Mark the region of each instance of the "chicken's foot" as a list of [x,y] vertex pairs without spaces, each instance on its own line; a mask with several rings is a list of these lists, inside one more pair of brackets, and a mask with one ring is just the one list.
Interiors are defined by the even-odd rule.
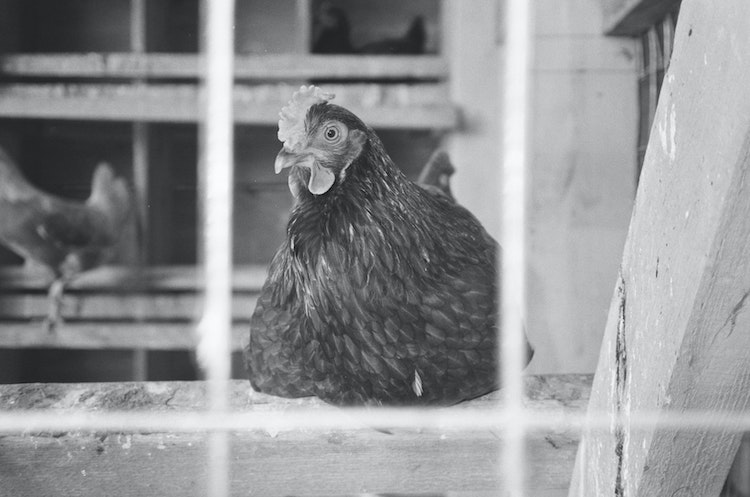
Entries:
[[48,314],[44,321],[44,325],[48,333],[54,333],[58,327],[62,324],[61,309],[65,283],[63,279],[58,278],[51,283],[48,294],[49,305]]

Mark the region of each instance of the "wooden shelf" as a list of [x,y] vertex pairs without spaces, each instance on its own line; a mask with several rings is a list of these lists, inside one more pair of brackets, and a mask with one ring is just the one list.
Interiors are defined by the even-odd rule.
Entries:
[[[0,269],[0,348],[31,348],[120,349],[137,348],[151,350],[183,350],[194,349],[197,342],[196,325],[202,305],[200,270],[193,266],[150,267],[139,271],[123,267],[104,267],[83,274],[72,283],[64,295],[62,312],[65,322],[52,334],[41,325],[48,309],[47,288],[50,278],[45,272],[26,269],[22,267],[8,267]],[[232,350],[239,351],[247,341],[249,323],[259,292],[267,273],[266,266],[239,266],[233,273],[233,311]]]
[[[75,292],[68,292],[64,295],[63,314],[66,320],[77,320],[107,321],[117,320],[125,322],[190,320],[198,318],[202,305],[202,298],[199,292],[138,292],[134,289],[131,293]],[[49,304],[46,293],[22,294],[0,294],[0,318],[21,322],[30,318],[43,318],[47,313]],[[232,303],[235,319],[249,321],[257,299],[257,293],[235,292]]]
[[[127,412],[145,421],[146,429],[93,430],[89,427],[48,431],[33,428],[20,433],[8,433],[0,437],[0,451],[11,456],[0,469],[0,477],[9,495],[119,495],[204,496],[208,477],[206,433],[167,431],[151,426],[159,420],[175,429],[180,423],[165,423],[165,417],[199,415],[208,405],[207,384],[199,381],[56,384],[20,384],[0,386],[0,411],[32,416],[37,412],[50,412],[83,417],[88,413]],[[232,495],[246,495],[250,488],[255,495],[349,495],[365,493],[495,495],[502,484],[497,468],[504,435],[486,427],[462,431],[438,428],[410,429],[376,429],[365,424],[354,429],[230,430]],[[529,431],[525,440],[529,467],[525,485],[532,495],[555,495],[569,485],[579,437],[577,430],[564,427]],[[539,415],[571,417],[584,413],[591,389],[591,377],[581,375],[525,376],[526,408]],[[231,416],[251,416],[261,413],[279,417],[315,412],[336,414],[339,410],[315,398],[285,399],[253,392],[246,380],[234,380],[228,385]],[[452,411],[470,409],[475,413],[495,409],[501,394],[497,392],[448,408]]]
[[[300,55],[292,54],[277,55],[237,55],[234,60],[236,78],[254,80],[355,79],[388,79],[445,80],[449,74],[448,61],[442,57],[432,55],[414,56]],[[202,76],[203,57],[199,55],[180,54],[92,53],[88,54],[16,54],[0,56],[0,73],[13,76],[96,78],[198,78]]]
[[[120,266],[108,266],[95,269],[82,274],[67,287],[72,292],[92,292],[125,293],[133,291],[146,292],[170,291],[175,292],[196,292],[201,290],[200,269],[195,266],[163,266],[142,268],[138,269]],[[9,292],[45,292],[51,280],[50,275],[44,271],[26,268],[21,266],[0,267],[0,296]],[[259,292],[267,274],[267,267],[262,265],[235,266],[233,273],[233,287],[236,292]]]
[[[163,122],[197,122],[201,115],[202,90],[197,86],[186,84],[154,85],[103,84],[9,84],[0,86],[0,117]],[[406,129],[448,129],[456,127],[459,119],[457,109],[450,104],[447,87],[440,84],[400,84],[390,85],[368,84],[324,85],[325,89],[336,94],[336,103],[346,107],[372,127]],[[237,124],[276,125],[280,108],[286,104],[297,85],[270,84],[253,86],[236,85],[234,97],[234,117]]]
[[[163,350],[194,350],[197,344],[196,321],[184,320],[180,322],[142,321],[117,322],[99,321],[67,321],[52,334],[44,329],[41,319],[31,321],[27,319],[25,322],[0,320],[0,348],[22,349],[29,348],[79,349],[88,350],[121,349]],[[247,344],[249,335],[249,321],[238,321],[233,324],[231,346],[233,351],[240,351]],[[246,308],[249,313],[253,311],[254,303]],[[133,319],[133,308],[129,319]]]

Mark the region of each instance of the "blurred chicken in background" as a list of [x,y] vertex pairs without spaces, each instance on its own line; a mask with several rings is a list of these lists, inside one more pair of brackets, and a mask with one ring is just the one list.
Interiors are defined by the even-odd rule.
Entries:
[[316,13],[314,20],[312,53],[325,54],[344,54],[353,53],[354,51],[350,38],[350,26],[348,16],[344,10],[327,2],[323,2]]
[[320,5],[314,18],[312,53],[323,54],[348,54],[357,53],[375,55],[417,55],[425,53],[425,48],[427,35],[424,18],[417,15],[411,22],[403,36],[369,42],[359,47],[354,47],[351,41],[351,28],[348,14],[345,10],[329,1],[324,1]]
[[454,167],[447,152],[443,150],[436,150],[432,155],[422,170],[416,182],[425,189],[435,194],[442,194],[452,199],[454,199],[450,186],[450,179],[455,171]]
[[25,259],[26,263],[45,266],[53,273],[53,280],[49,288],[49,312],[44,325],[52,332],[61,322],[60,310],[64,287],[79,274],[108,262],[114,256],[115,248],[132,207],[132,197],[124,179],[116,177],[111,166],[105,163],[98,164],[93,174],[91,194],[85,202],[64,199],[39,190],[26,180],[17,166],[6,152],[0,148],[0,242]]
[[425,54],[426,31],[423,17],[418,16],[413,19],[404,35],[397,38],[390,38],[368,43],[359,48],[359,52],[365,54],[415,55]]

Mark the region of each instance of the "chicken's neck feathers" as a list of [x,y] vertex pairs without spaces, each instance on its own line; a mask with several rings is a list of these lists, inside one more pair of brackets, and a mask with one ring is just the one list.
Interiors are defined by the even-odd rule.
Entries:
[[446,230],[436,224],[440,222],[434,198],[406,179],[386,154],[368,152],[350,167],[346,180],[335,190],[323,196],[304,195],[293,211],[287,228],[288,265],[283,278],[286,297],[291,297],[302,303],[307,313],[325,302],[335,300],[339,294],[346,293],[351,302],[354,293],[362,292],[374,300],[386,294],[395,299],[407,289],[395,286],[400,280],[427,287],[450,270],[444,262],[450,257],[441,238]]

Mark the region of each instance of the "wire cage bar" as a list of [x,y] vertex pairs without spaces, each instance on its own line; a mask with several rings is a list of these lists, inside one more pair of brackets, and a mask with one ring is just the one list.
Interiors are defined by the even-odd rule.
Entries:
[[[199,328],[198,355],[207,374],[209,392],[209,408],[212,413],[226,413],[229,403],[229,393],[232,317],[232,238],[233,170],[233,62],[234,53],[233,40],[234,0],[204,1],[202,7],[204,27],[205,75],[205,113],[201,133],[202,157],[199,167],[203,191],[204,309]],[[211,432],[208,448],[208,496],[223,497],[230,495],[229,434],[225,431]]]
[[526,302],[526,189],[528,108],[530,80],[530,62],[532,55],[531,30],[532,11],[531,2],[524,0],[509,0],[506,4],[506,39],[502,83],[503,118],[502,133],[502,165],[501,184],[498,191],[502,191],[502,211],[500,231],[501,259],[499,278],[501,319],[500,364],[498,369],[502,372],[503,399],[508,413],[508,423],[504,429],[505,439],[501,463],[507,494],[514,497],[524,496],[525,465],[524,442],[526,426],[518,421],[524,416],[523,409],[524,327]]

